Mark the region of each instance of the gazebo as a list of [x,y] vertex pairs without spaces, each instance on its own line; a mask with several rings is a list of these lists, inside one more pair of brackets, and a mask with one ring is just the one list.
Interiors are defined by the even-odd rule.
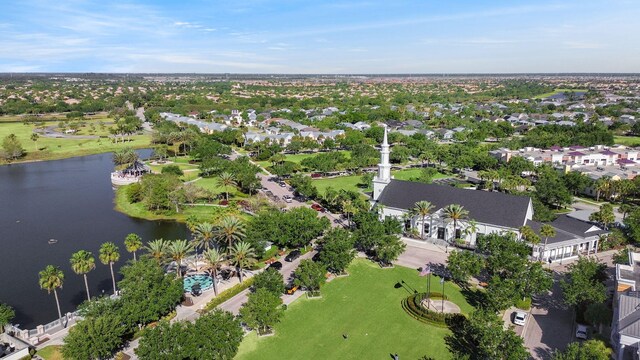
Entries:
[[119,171],[115,171],[111,173],[111,181],[113,185],[118,186],[123,185],[127,185],[132,183],[139,182],[141,177],[145,174],[150,173],[151,171],[150,167],[138,160],[137,160],[124,169]]

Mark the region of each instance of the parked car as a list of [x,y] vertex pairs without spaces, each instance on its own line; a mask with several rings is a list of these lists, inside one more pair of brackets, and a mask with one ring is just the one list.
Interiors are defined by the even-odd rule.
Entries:
[[526,312],[520,311],[516,311],[515,314],[514,318],[513,323],[520,326],[524,326],[525,325],[528,314]]
[[288,185],[284,182],[280,182],[279,185],[281,187],[285,187]]
[[311,205],[311,208],[317,211],[321,212],[325,212],[325,209],[320,205],[316,203],[315,203]]
[[268,268],[273,268],[278,271],[282,269],[283,265],[280,261],[276,261],[276,262],[271,263]]
[[298,250],[293,250],[285,257],[285,261],[290,262],[291,262],[298,258],[301,254],[302,253]]
[[298,286],[294,285],[290,285],[292,286],[287,287],[286,292],[286,294],[291,295],[295,293],[298,289]]
[[292,201],[292,200],[291,196],[288,195],[284,195],[283,198],[286,203],[291,203]]
[[586,325],[578,324],[577,325],[576,330],[576,334],[575,335],[577,339],[581,339],[586,340],[588,337],[588,329]]

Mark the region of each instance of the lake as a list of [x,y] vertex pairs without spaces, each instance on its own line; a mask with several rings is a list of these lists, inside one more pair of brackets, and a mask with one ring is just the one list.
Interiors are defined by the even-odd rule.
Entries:
[[[0,302],[11,305],[16,310],[16,318],[12,321],[23,329],[31,329],[57,319],[57,313],[54,296],[39,288],[38,272],[50,264],[61,267],[65,276],[63,288],[58,290],[63,314],[75,310],[77,305],[86,299],[83,278],[72,271],[69,260],[73,252],[83,249],[91,251],[96,259],[96,268],[88,274],[91,295],[112,294],[112,288],[109,267],[99,262],[98,255],[100,244],[111,241],[120,247],[121,259],[115,266],[116,270],[132,257],[124,248],[124,239],[128,233],[138,233],[145,242],[158,238],[173,239],[187,237],[187,231],[184,225],[173,222],[149,221],[131,218],[114,210],[114,195],[109,174],[113,171],[112,154],[107,153],[62,160],[0,166]],[[49,244],[48,239],[58,239],[57,244]],[[148,156],[150,151],[142,151],[142,156]]]

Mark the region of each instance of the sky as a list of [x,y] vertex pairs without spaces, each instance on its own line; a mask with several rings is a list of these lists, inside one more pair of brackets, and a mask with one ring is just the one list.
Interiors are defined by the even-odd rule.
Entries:
[[301,0],[0,0],[0,72],[238,73],[353,74],[378,73],[503,73],[640,72],[640,0],[551,0],[529,1],[507,0],[391,0],[381,1]]

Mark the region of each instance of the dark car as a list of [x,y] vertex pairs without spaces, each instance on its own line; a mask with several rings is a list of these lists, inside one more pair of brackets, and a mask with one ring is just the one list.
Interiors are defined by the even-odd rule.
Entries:
[[276,261],[276,262],[271,263],[268,268],[272,268],[276,270],[281,270],[283,266],[283,265],[280,261]]
[[312,261],[316,262],[320,261],[320,253],[319,251],[312,257]]
[[285,261],[290,262],[291,262],[298,258],[301,254],[302,253],[298,250],[293,250],[285,257]]

